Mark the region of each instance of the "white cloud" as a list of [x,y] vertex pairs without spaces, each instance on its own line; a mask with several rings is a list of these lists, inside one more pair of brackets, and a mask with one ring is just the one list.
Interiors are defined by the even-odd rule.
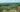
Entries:
[[4,2],[9,3],[12,2],[10,3],[15,2],[20,2],[20,0],[15,0],[17,1],[13,0],[0,0],[0,4],[1,3],[3,2],[4,4]]

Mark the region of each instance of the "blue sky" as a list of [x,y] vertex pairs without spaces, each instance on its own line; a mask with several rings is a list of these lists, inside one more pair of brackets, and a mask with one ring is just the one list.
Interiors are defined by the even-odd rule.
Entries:
[[16,3],[20,2],[20,0],[0,0],[0,3],[11,3],[16,2]]

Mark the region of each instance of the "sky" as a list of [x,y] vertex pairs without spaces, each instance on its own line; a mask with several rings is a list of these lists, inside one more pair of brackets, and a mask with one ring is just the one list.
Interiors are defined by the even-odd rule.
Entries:
[[16,3],[20,2],[20,0],[0,0],[0,3]]

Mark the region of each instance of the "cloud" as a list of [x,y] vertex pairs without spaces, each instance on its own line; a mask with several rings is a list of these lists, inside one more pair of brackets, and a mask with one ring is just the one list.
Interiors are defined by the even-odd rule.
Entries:
[[7,3],[18,2],[20,2],[20,0],[0,0],[0,3],[5,3],[3,2]]

